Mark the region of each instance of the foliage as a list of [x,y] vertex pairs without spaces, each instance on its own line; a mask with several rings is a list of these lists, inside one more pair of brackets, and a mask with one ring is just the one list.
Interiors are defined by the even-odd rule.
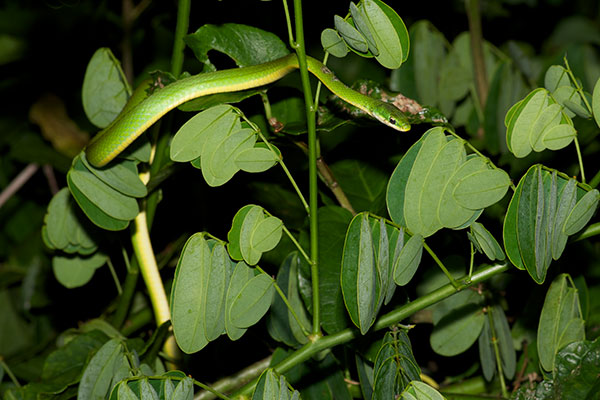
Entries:
[[[0,117],[0,318],[0,396],[5,399],[56,398],[109,399],[441,399],[445,398],[594,399],[599,391],[600,274],[596,241],[600,175],[592,162],[600,150],[596,142],[600,126],[600,24],[581,15],[599,13],[597,2],[579,2],[580,16],[569,2],[499,1],[431,2],[402,6],[377,0],[332,4],[242,2],[216,2],[211,7],[180,0],[178,4],[124,0],[122,9],[106,2],[49,2],[32,6],[9,0],[0,12],[0,63],[7,72],[0,90],[7,101]],[[236,88],[232,82],[251,78],[265,62],[277,76]],[[552,33],[543,38],[513,22],[530,20],[538,17]],[[99,139],[122,143],[108,156],[95,149]],[[375,100],[376,113],[363,97],[339,86],[340,80]],[[396,122],[413,125],[408,133],[393,131]],[[197,94],[185,97],[186,82],[195,82]],[[297,57],[297,64],[278,64],[282,57]],[[136,138],[121,129],[140,125]],[[171,100],[178,109],[164,115]]]

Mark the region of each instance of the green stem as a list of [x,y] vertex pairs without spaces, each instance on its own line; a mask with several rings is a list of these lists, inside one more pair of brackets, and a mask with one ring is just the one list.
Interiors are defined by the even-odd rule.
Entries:
[[159,326],[170,319],[170,310],[165,290],[158,269],[151,242],[147,225],[146,214],[142,210],[135,219],[133,228],[132,241],[133,248],[140,267],[140,270],[148,291],[154,313],[157,326]]
[[12,371],[1,356],[0,357],[0,367],[2,367],[16,387],[21,387],[21,385],[16,377]]
[[115,313],[112,317],[112,324],[115,328],[120,329],[125,321],[129,311],[135,292],[139,275],[139,270],[137,262],[137,258],[133,258],[131,267],[129,267],[123,286],[123,291],[120,297]]
[[311,263],[311,260],[302,247],[296,239],[287,228],[283,224],[283,229],[286,234],[290,239],[295,246],[309,264]]
[[316,128],[316,115],[309,78],[305,49],[302,8],[302,0],[294,0],[295,35],[295,40],[291,44],[295,49],[297,54],[304,96],[308,130],[309,166],[309,212],[311,264],[312,296],[313,306],[313,335],[317,336],[320,335],[320,305],[318,267],[318,221],[317,217],[318,199],[317,143]]
[[183,65],[185,44],[183,38],[188,32],[189,20],[191,4],[191,0],[179,0],[178,7],[177,18],[171,63],[171,71],[174,76],[178,77],[181,73]]
[[[249,381],[259,376],[265,369],[269,367],[272,357],[270,356],[249,366],[232,376],[227,377],[215,382],[210,385],[213,389],[222,393],[226,393],[240,387]],[[210,392],[206,391],[202,391],[195,394],[194,400],[211,400],[217,397]]]
[[[286,306],[296,321],[305,336],[308,337],[309,335],[308,329],[304,325],[296,313],[286,296],[283,292],[275,280],[274,285],[275,289]],[[271,277],[268,273],[263,270],[260,266],[256,265],[256,269],[266,276]]]
[[437,256],[433,251],[427,244],[424,240],[423,242],[423,246],[425,249],[448,278],[450,282],[455,288],[459,288],[459,285],[452,275],[448,270],[443,263]]
[[508,394],[504,377],[504,373],[502,367],[501,357],[493,318],[493,308],[490,307],[488,311],[488,318],[491,330],[492,336],[491,340],[494,350],[496,360],[497,364],[497,370],[503,397],[507,398]]
[[[171,63],[171,72],[174,76],[178,77],[181,73],[183,67],[185,43],[183,39],[188,31],[191,4],[191,0],[179,0],[177,18]],[[154,155],[150,167],[150,177],[156,175],[160,170],[169,160],[165,160],[166,151],[170,141],[170,135],[164,134],[159,136],[154,149]],[[146,210],[149,227],[151,227],[159,199],[159,194],[157,190],[147,197]],[[167,122],[166,126],[172,125]]]
[[[447,284],[439,288],[380,317],[375,323],[372,329],[377,330],[384,329],[399,322],[413,314],[440,301],[461,290],[484,281],[509,269],[509,264],[498,264],[491,266],[485,267],[475,272],[468,283],[468,275],[460,279],[460,283],[457,288],[451,284]],[[278,373],[284,373],[288,371],[293,367],[309,359],[322,351],[348,342],[354,339],[361,337],[360,331],[355,328],[347,328],[334,334],[322,337],[305,345],[288,356],[274,367]],[[246,385],[237,392],[234,396],[250,395],[258,380],[256,379]]]
[[261,139],[267,146],[271,152],[277,156],[279,165],[280,165],[287,177],[290,182],[291,182],[292,186],[296,192],[304,207],[306,212],[308,213],[310,212],[309,205],[296,182],[292,176],[284,161],[279,155],[273,148],[272,146],[263,134],[258,130],[258,134]]
[[110,257],[107,257],[107,264],[116,287],[119,296],[121,296],[123,291],[119,280],[111,260]]
[[[320,91],[322,87],[322,83],[319,79],[318,81],[315,95],[314,103],[315,107],[317,107],[319,102],[320,92]],[[327,53],[326,51],[322,62],[326,66],[329,54],[328,51]]]
[[579,164],[580,168],[581,176],[581,181],[582,183],[586,183],[586,181],[584,169],[581,152],[579,144],[577,137],[575,137],[574,141]]
[[466,8],[469,25],[471,44],[471,50],[474,76],[477,91],[477,95],[479,102],[479,108],[480,110],[484,109],[488,93],[488,88],[487,77],[483,46],[483,42],[481,22],[480,7],[479,0],[466,0]]

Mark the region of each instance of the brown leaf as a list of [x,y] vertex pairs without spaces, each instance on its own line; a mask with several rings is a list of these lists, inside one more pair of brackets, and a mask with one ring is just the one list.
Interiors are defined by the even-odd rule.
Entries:
[[89,140],[89,134],[79,129],[75,122],[68,116],[65,105],[61,99],[54,94],[48,93],[41,96],[30,108],[29,117],[31,121],[40,127],[43,137],[52,143],[53,147],[62,154],[72,157],[79,153]]

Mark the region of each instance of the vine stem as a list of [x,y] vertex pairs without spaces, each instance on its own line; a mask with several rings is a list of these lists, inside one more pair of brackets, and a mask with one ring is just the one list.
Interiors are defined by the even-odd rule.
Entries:
[[313,330],[312,335],[314,340],[321,335],[320,326],[320,306],[318,264],[318,223],[317,214],[318,202],[317,157],[318,147],[316,133],[316,115],[309,78],[305,49],[302,8],[302,0],[294,0],[295,39],[293,38],[287,0],[283,0],[290,39],[290,44],[295,50],[298,58],[299,68],[304,96],[308,131],[309,197],[310,248],[313,313]]
[[[131,238],[134,251],[140,268],[141,274],[147,288],[154,313],[156,324],[158,327],[170,319],[170,310],[166,294],[154,254],[149,234],[146,211],[142,210],[136,217],[134,221],[133,232]],[[177,351],[176,345],[172,337],[165,343],[165,350],[171,358],[175,358]]]
[[[485,267],[475,272],[470,278],[466,276],[460,279],[457,288],[449,283],[380,317],[373,326],[371,330],[378,330],[385,329],[399,322],[413,314],[440,301],[461,290],[484,281],[509,269],[509,264],[498,264],[491,266]],[[362,336],[357,328],[347,328],[334,334],[321,337],[305,345],[274,366],[275,371],[281,374],[286,372],[295,366],[306,361],[324,350],[346,343]],[[255,387],[257,380],[256,378],[236,392],[233,398],[247,398]]]

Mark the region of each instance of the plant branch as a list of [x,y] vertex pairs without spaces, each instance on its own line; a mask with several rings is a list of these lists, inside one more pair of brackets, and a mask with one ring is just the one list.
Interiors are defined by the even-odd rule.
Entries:
[[[224,378],[210,385],[215,390],[222,393],[227,392],[239,387],[257,377],[269,366],[272,357],[270,356],[253,364],[245,368],[232,376]],[[206,391],[200,391],[194,396],[194,400],[211,400],[217,398],[213,393]]]
[[310,85],[305,49],[302,8],[302,0],[294,0],[295,38],[291,44],[296,51],[298,59],[304,97],[308,131],[309,171],[309,213],[311,265],[312,295],[313,307],[313,336],[320,336],[320,303],[318,269],[318,221],[317,217],[318,199],[317,172],[317,151],[316,122],[316,112],[312,97],[312,93]]
[[[338,202],[340,206],[346,209],[352,213],[352,215],[357,215],[351,203],[332,172],[328,165],[321,155],[317,159],[317,163],[318,177],[330,190]],[[308,154],[308,149],[305,143],[297,141],[293,142],[306,154]]]
[[[373,326],[372,330],[379,330],[384,329],[399,322],[413,314],[440,301],[461,290],[487,280],[492,277],[508,270],[510,264],[496,264],[496,265],[485,267],[475,272],[470,279],[467,275],[458,280],[460,283],[456,287],[449,283],[439,288],[380,317]],[[322,351],[348,342],[354,339],[361,337],[359,329],[353,328],[348,328],[331,335],[322,337],[305,345],[291,354],[273,368],[279,373],[284,373],[288,371],[293,367],[309,359]],[[243,395],[249,395],[257,383],[257,378],[239,390],[235,395],[239,398]]]
[[479,106],[480,109],[484,109],[488,93],[488,85],[484,53],[480,9],[480,5],[479,0],[466,0],[466,8],[469,26],[470,34],[473,68]]
[[38,169],[38,164],[31,163],[26,166],[11,182],[0,194],[0,208],[29,180],[35,173]]

